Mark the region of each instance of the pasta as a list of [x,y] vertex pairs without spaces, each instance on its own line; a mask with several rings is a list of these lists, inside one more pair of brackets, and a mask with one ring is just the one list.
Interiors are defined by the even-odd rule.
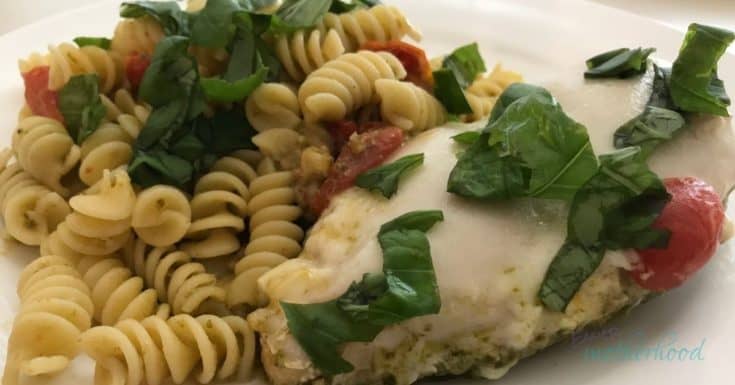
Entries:
[[100,258],[109,256],[123,248],[131,235],[131,218],[136,198],[129,177],[125,171],[117,170],[111,172],[106,170],[102,179],[82,194],[72,197],[69,203],[74,212],[67,217],[65,221],[58,226],[57,230],[48,237],[42,245],[42,253],[62,255],[79,259],[89,256]]
[[71,211],[66,201],[58,194],[50,190],[36,181],[32,176],[23,170],[18,163],[9,164],[13,152],[7,149],[0,152],[0,207],[7,232],[13,238],[24,244],[32,246],[39,245],[65,218]]
[[406,35],[417,41],[421,41],[421,34],[408,21],[404,14],[397,7],[386,5],[378,5],[367,9],[359,9],[346,13],[341,14],[327,13],[320,24],[316,28],[322,31],[333,30],[338,33],[347,52],[354,52],[368,41],[379,41],[384,42],[394,40],[402,40]]
[[465,118],[469,121],[477,121],[489,116],[494,106],[498,96],[510,85],[517,82],[521,82],[523,79],[521,75],[515,72],[504,70],[500,65],[496,65],[494,69],[489,74],[478,77],[465,91],[466,98],[473,111],[470,115]]
[[89,290],[69,260],[58,256],[47,256],[36,259],[23,270],[18,281],[17,291],[21,305],[8,341],[8,350],[2,384],[13,385],[20,383],[20,376],[34,376],[54,374],[66,368],[71,360],[75,358],[80,351],[79,339],[82,333],[90,328],[93,306]]
[[381,115],[384,120],[405,130],[419,132],[438,126],[446,122],[447,118],[447,112],[440,102],[431,94],[422,88],[417,86],[412,83],[386,79],[382,79],[375,82],[375,89],[381,101]]
[[114,170],[129,163],[133,155],[133,148],[134,138],[129,135],[120,125],[113,123],[102,123],[81,145],[81,161],[79,169],[79,179],[87,185],[91,186],[102,178],[105,170]]
[[159,301],[170,305],[174,314],[186,313],[191,314],[197,311],[207,301],[223,303],[225,299],[225,292],[223,288],[217,286],[217,280],[215,276],[207,273],[205,268],[202,264],[192,262],[190,257],[187,253],[170,248],[160,247],[149,249],[147,243],[138,238],[134,244],[132,251],[128,257],[128,263],[139,277],[143,277],[146,286],[155,289],[158,294]]
[[299,154],[302,146],[303,138],[299,133],[294,130],[285,128],[279,128],[266,131],[254,136],[251,141],[256,145],[263,155],[272,160],[280,166],[280,169],[287,170],[292,170],[298,167],[299,163]]
[[344,53],[345,49],[340,36],[334,28],[324,32],[317,29],[310,32],[302,30],[296,32],[289,36],[281,36],[276,39],[275,46],[275,51],[283,67],[292,79],[299,82],[303,81],[305,77],[331,60],[335,59]]
[[310,122],[323,121],[333,121],[344,119],[347,115],[372,102],[377,102],[377,96],[374,91],[374,82],[379,79],[403,79],[406,75],[406,71],[400,61],[390,53],[380,52],[361,51],[357,53],[346,54],[328,63],[318,70],[309,75],[299,90],[298,96],[305,119]]
[[106,120],[119,124],[126,133],[132,138],[137,138],[140,132],[147,121],[151,111],[150,106],[142,104],[136,102],[129,90],[121,89],[116,92],[113,99],[108,98],[105,94],[100,95],[101,100],[107,111]]
[[158,247],[170,246],[180,241],[188,230],[191,220],[191,207],[188,198],[176,188],[158,185],[147,189],[139,193],[132,214],[132,226],[137,235],[148,244]]
[[61,180],[67,174],[76,166],[80,159],[81,153],[80,149],[74,142],[63,125],[55,120],[42,117],[34,116],[20,121],[17,130],[13,133],[12,146],[17,158],[18,162],[24,170],[49,188],[63,196],[67,196],[70,191],[63,186]]
[[99,76],[100,92],[108,94],[121,84],[124,78],[122,71],[122,64],[118,58],[109,52],[95,46],[78,47],[69,43],[63,43],[57,46],[49,46],[48,62],[50,67],[49,86],[51,90],[59,90],[67,83],[72,76],[83,74],[95,74]]
[[115,29],[111,43],[110,50],[114,52],[121,58],[125,58],[134,53],[143,54],[151,57],[157,44],[164,36],[163,30],[157,21],[148,17],[142,17],[133,19],[124,19],[119,22]]
[[186,237],[189,240],[180,247],[194,258],[212,258],[229,254],[236,252],[240,247],[240,242],[236,235],[245,229],[245,223],[243,218],[247,213],[247,202],[250,196],[247,184],[257,176],[256,171],[246,161],[235,156],[228,156],[217,161],[209,173],[200,178],[195,187],[194,196],[191,202],[192,214],[192,222]]
[[247,305],[251,307],[259,307],[267,304],[265,297],[259,290],[257,284],[258,278],[276,266],[300,254],[304,231],[294,222],[302,216],[302,209],[296,205],[296,193],[293,187],[294,175],[290,172],[278,172],[262,175],[252,181],[250,188],[252,196],[248,209],[250,216],[250,241],[244,251],[244,256],[235,266],[235,277],[228,290],[227,306]]
[[106,326],[94,327],[83,334],[81,344],[83,351],[96,361],[95,384],[159,385],[170,379],[174,384],[180,384],[192,376],[201,384],[228,379],[243,381],[250,379],[255,357],[255,336],[245,320],[239,317],[229,316],[221,318],[211,315],[203,315],[195,318],[189,315],[178,315],[166,320],[156,317],[149,317],[141,321],[126,320],[113,327]]
[[255,90],[249,97],[246,102],[245,107],[247,118],[251,125],[259,132],[275,128],[285,128],[296,129],[301,123],[301,111],[297,95],[290,87],[279,83],[264,83]]

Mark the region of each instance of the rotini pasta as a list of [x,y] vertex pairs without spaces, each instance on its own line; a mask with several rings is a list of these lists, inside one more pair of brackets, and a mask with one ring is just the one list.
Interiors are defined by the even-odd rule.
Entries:
[[304,236],[303,230],[294,222],[302,216],[302,209],[295,203],[297,198],[294,188],[294,175],[290,172],[279,172],[263,175],[252,181],[250,188],[252,196],[248,209],[250,216],[250,241],[245,248],[243,258],[235,265],[235,277],[229,286],[227,302],[229,306],[247,305],[251,307],[259,307],[267,304],[267,300],[258,288],[257,283],[259,277],[290,258],[296,257],[301,251],[301,241]]
[[18,129],[13,133],[12,146],[17,158],[18,162],[24,170],[49,188],[64,196],[69,195],[69,190],[62,185],[62,178],[76,166],[81,156],[81,151],[62,124],[55,120],[36,116],[32,116],[19,122]]
[[11,150],[0,151],[0,207],[7,233],[15,239],[24,244],[33,246],[40,245],[45,238],[62,222],[71,211],[65,199],[39,183],[29,174],[22,170],[18,163],[9,164],[12,154]]
[[190,46],[189,52],[197,60],[199,72],[202,77],[212,77],[224,73],[227,68],[229,59],[229,55],[226,50],[221,48],[217,49],[198,46]]
[[71,360],[75,358],[80,351],[79,340],[82,332],[90,328],[93,308],[89,290],[70,261],[58,256],[46,256],[37,259],[26,267],[20,275],[17,290],[21,305],[13,326],[8,343],[8,351],[3,378],[3,385],[18,385],[20,376],[33,376],[54,374],[66,368]]
[[301,123],[301,111],[298,98],[296,94],[289,86],[278,83],[264,83],[255,90],[249,97],[246,102],[245,107],[246,114],[249,122],[259,133],[270,129],[279,128],[285,128],[296,129]]
[[471,107],[473,112],[465,118],[468,121],[477,121],[489,116],[499,95],[510,85],[523,80],[522,76],[516,72],[505,70],[498,63],[490,73],[479,77],[466,89],[465,93],[467,100]]
[[123,127],[115,123],[102,123],[81,145],[81,161],[79,169],[79,179],[87,185],[91,186],[102,178],[105,170],[114,170],[129,163],[133,155],[133,146],[134,140]]
[[111,51],[116,53],[121,58],[125,58],[129,55],[135,53],[151,56],[153,53],[157,44],[164,36],[163,30],[157,21],[148,17],[142,17],[131,19],[123,19],[117,25],[114,32],[110,47]]
[[323,32],[317,29],[310,31],[299,30],[291,35],[284,35],[277,38],[275,42],[275,51],[283,67],[292,79],[298,82],[303,81],[305,77],[331,60],[335,59],[344,53],[345,49],[340,36],[336,30],[332,29]]
[[147,189],[138,194],[132,215],[132,226],[138,236],[147,243],[156,247],[163,247],[173,245],[182,239],[188,230],[191,220],[191,207],[188,198],[178,189],[168,186],[158,185]]
[[412,83],[386,79],[380,79],[375,82],[375,89],[381,101],[381,113],[383,120],[408,131],[420,132],[445,123],[447,119],[447,113],[442,104],[431,94],[422,88],[417,86]]
[[379,52],[361,51],[357,53],[346,54],[328,63],[307,77],[298,92],[299,101],[306,120],[310,122],[323,121],[333,121],[344,119],[347,115],[372,102],[377,102],[374,86],[375,81],[379,79],[403,79],[406,75],[406,71],[400,61],[394,56],[387,52]]
[[32,53],[28,58],[24,59],[20,59],[18,62],[18,67],[21,74],[24,74],[36,68],[45,66],[49,66],[49,56],[38,53]]
[[122,65],[119,59],[110,52],[95,46],[78,47],[69,43],[63,43],[57,46],[49,46],[48,62],[50,67],[49,86],[51,90],[59,90],[68,82],[71,77],[82,74],[98,74],[100,83],[100,91],[105,94],[109,93],[118,87],[124,79]]
[[277,128],[266,131],[254,136],[252,140],[264,156],[272,160],[278,165],[281,170],[292,170],[298,167],[299,163],[299,155],[304,139],[299,133],[292,129],[282,128]]
[[119,124],[126,133],[132,138],[137,138],[140,132],[147,121],[151,111],[151,107],[147,105],[136,102],[131,93],[125,89],[119,89],[114,95],[113,100],[104,95],[100,95],[103,104],[106,108],[107,112],[106,119],[111,122]]
[[132,252],[128,257],[128,263],[134,270],[137,275],[144,278],[147,287],[155,289],[158,294],[159,301],[170,305],[174,314],[186,313],[191,314],[201,309],[203,304],[207,302],[225,303],[225,290],[217,285],[217,278],[212,274],[207,273],[205,268],[202,264],[193,262],[187,253],[164,247],[150,248],[143,240],[137,239],[134,244]]
[[333,30],[338,33],[347,52],[354,52],[368,41],[379,41],[384,42],[394,40],[402,40],[406,35],[416,41],[421,41],[421,33],[409,23],[402,11],[394,6],[384,5],[378,5],[367,9],[359,9],[346,13],[341,14],[327,13],[320,24],[316,28],[321,31]]
[[199,383],[206,384],[212,381],[229,379],[243,381],[250,379],[255,357],[255,335],[242,317],[229,316],[220,318],[212,315],[203,315],[195,318],[189,315],[178,315],[166,320],[156,317],[149,317],[141,321],[126,320],[113,327],[104,326],[92,328],[83,334],[81,341],[82,350],[96,362],[95,385],[125,384],[130,385],[159,385],[169,379],[178,385],[193,376]]

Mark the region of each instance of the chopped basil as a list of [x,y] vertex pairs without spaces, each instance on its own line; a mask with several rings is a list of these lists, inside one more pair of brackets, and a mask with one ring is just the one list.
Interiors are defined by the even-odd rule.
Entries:
[[255,37],[251,34],[246,34],[243,38],[237,40],[234,44],[228,68],[223,77],[224,78],[214,78],[202,79],[201,83],[208,100],[224,103],[234,102],[243,100],[248,96],[265,80],[268,70],[263,64],[257,51],[255,44]]
[[286,0],[283,4],[273,16],[271,22],[271,30],[276,33],[287,33],[302,29],[310,28],[317,24],[329,10],[332,4],[332,0]]
[[450,114],[463,114],[472,113],[472,109],[467,100],[464,94],[463,88],[452,70],[444,68],[433,72],[434,84],[434,94],[437,98],[445,107]]
[[512,102],[497,119],[487,127],[484,134],[465,152],[460,156],[448,180],[448,191],[466,197],[490,200],[503,200],[519,197],[533,197],[569,200],[575,193],[597,170],[597,162],[585,127],[567,116],[555,100],[546,93],[538,93],[536,88],[526,88],[532,92]]
[[71,136],[75,139],[77,143],[81,143],[93,133],[98,127],[106,115],[106,110],[100,98],[99,87],[99,77],[95,74],[86,74],[72,77],[69,81],[60,91],[58,96],[59,104],[59,109],[63,116],[67,128]]
[[78,37],[73,40],[79,47],[90,46],[95,46],[101,48],[108,51],[111,45],[111,40],[107,38],[101,37]]
[[672,138],[674,134],[685,126],[686,122],[682,115],[675,111],[657,107],[647,106],[643,113],[617,129],[614,135],[614,144],[616,149],[633,146],[640,146],[644,155],[650,154],[657,145]]
[[384,327],[418,316],[438,313],[441,303],[430,251],[430,246],[425,233],[438,221],[444,220],[440,211],[420,211],[406,214],[384,225],[379,232],[378,237],[384,260],[382,273],[366,274],[360,283],[355,283],[340,298],[323,303],[311,304],[293,304],[280,302],[287,320],[289,329],[316,367],[326,375],[334,375],[353,371],[353,366],[341,357],[338,351],[339,346],[348,342],[368,342],[373,340]]
[[379,191],[386,198],[392,197],[397,191],[399,181],[402,175],[409,171],[414,169],[423,164],[424,154],[415,154],[406,156],[391,163],[368,171],[358,176],[356,180],[356,186],[371,190]]
[[654,75],[652,87],[652,92],[647,105],[650,106],[662,108],[674,111],[677,111],[678,109],[671,98],[669,87],[669,83],[671,74],[671,68],[662,67],[654,63],[653,66]]
[[669,85],[672,99],[679,109],[687,112],[702,113],[723,116],[728,116],[727,107],[732,103],[725,90],[723,82],[717,77],[717,63],[735,38],[735,33],[723,29],[694,23],[690,25],[679,54],[673,65]]
[[475,131],[468,131],[453,136],[452,139],[456,142],[460,144],[469,145],[474,144],[480,137],[482,133]]
[[183,11],[176,1],[138,1],[136,2],[126,2],[121,4],[120,12],[120,16],[124,18],[138,18],[148,16],[158,21],[167,35],[187,35],[189,32],[189,15]]
[[525,83],[513,83],[507,87],[499,97],[491,112],[488,124],[489,125],[495,122],[505,112],[506,108],[519,99],[526,96],[533,95],[538,95],[546,99],[551,102],[554,100],[550,93],[542,87],[537,86]]
[[245,149],[255,149],[252,138],[257,132],[248,124],[243,108],[234,108],[228,111],[219,111],[211,118],[201,117],[194,121],[193,126],[193,130],[198,138],[204,143],[207,152],[220,156],[226,155],[236,150]]
[[475,79],[478,75],[486,71],[485,63],[479,51],[478,43],[472,43],[458,48],[444,59],[442,67],[451,70],[460,84],[461,88],[467,88]]
[[183,189],[187,189],[187,185],[191,182],[194,171],[192,163],[178,156],[171,154],[164,150],[160,149],[156,149],[149,151],[137,150],[133,159],[128,167],[128,172],[134,182],[142,187],[147,187],[159,184],[164,184],[176,186]]
[[381,3],[379,0],[334,0],[330,8],[330,12],[339,14],[344,13],[350,12],[356,9],[361,8],[369,8],[377,5]]
[[279,2],[276,0],[238,0],[240,6],[244,9],[250,12],[257,12],[274,5]]
[[191,26],[191,44],[204,47],[215,48],[223,48],[228,45],[234,33],[233,22],[233,17],[234,13],[240,11],[241,7],[236,0],[207,0],[205,7],[202,10],[192,17]]
[[645,162],[645,157],[638,147],[630,147],[611,154],[600,156],[600,169],[576,194],[572,202],[568,219],[567,238],[548,269],[538,295],[540,300],[551,310],[563,311],[584,282],[599,265],[606,250],[634,248],[667,247],[669,235],[667,231],[650,228],[671,198],[662,182],[657,175],[649,170]]
[[651,53],[655,52],[655,48],[650,48],[644,49],[640,48],[633,49],[623,48],[603,53],[587,60],[586,65],[588,69],[584,75],[587,78],[626,78],[642,74],[646,71],[648,59]]

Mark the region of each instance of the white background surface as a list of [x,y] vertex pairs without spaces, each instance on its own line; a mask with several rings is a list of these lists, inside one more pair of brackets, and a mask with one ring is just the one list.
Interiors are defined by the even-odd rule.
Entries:
[[[689,22],[694,21],[710,24],[715,24],[735,30],[735,0],[588,0],[626,10],[640,15],[649,17],[678,29],[685,29]],[[100,1],[101,0],[0,0],[0,35],[44,17]],[[583,1],[587,0],[568,0],[568,2]],[[412,0],[416,1],[427,1],[425,0]]]

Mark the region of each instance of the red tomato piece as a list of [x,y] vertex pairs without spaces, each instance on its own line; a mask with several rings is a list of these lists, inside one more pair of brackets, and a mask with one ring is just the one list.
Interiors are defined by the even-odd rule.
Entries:
[[31,110],[36,115],[51,118],[63,122],[63,117],[58,108],[58,93],[49,89],[49,77],[50,67],[46,66],[41,66],[22,74],[25,86],[25,96],[26,102]]
[[334,196],[352,186],[359,175],[379,165],[391,156],[402,145],[404,137],[402,129],[395,127],[387,127],[362,134],[351,140],[349,144],[345,145],[332,167],[327,178],[316,195],[311,201],[311,208],[316,215],[321,214],[328,206]]
[[326,127],[331,136],[334,143],[335,153],[339,153],[344,146],[349,140],[353,134],[358,132],[358,126],[356,122],[349,120],[339,120],[341,121],[332,122],[328,123]]
[[714,254],[718,246],[724,220],[724,208],[718,195],[712,186],[697,178],[668,178],[664,182],[668,191],[672,195],[672,199],[663,210],[653,227],[670,230],[671,236],[667,249],[655,249],[637,250],[640,260],[631,272],[631,276],[641,287],[654,291],[665,291],[679,286],[707,263]]
[[151,60],[148,55],[135,52],[133,52],[126,57],[125,68],[127,78],[130,82],[133,89],[137,90],[141,83],[147,68],[151,65]]
[[391,53],[397,57],[402,63],[408,74],[406,80],[428,90],[432,89],[434,84],[431,66],[424,50],[420,48],[402,41],[390,41],[386,42],[374,41],[367,41],[361,49],[373,51],[386,51]]

